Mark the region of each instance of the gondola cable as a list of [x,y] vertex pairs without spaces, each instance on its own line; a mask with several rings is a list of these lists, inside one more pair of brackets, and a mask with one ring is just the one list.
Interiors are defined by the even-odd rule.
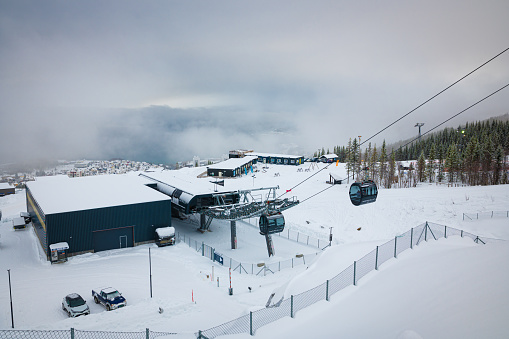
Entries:
[[[476,102],[458,113],[445,120],[429,130],[422,134],[421,133],[421,137],[431,132],[449,121],[458,116],[494,95],[499,92],[508,87],[509,87],[509,83],[495,91],[481,99]],[[319,194],[320,194],[329,189],[333,187],[332,185],[320,191],[301,201],[300,204]],[[419,139],[418,136],[407,143],[401,146],[400,148],[404,147],[410,144]],[[350,178],[351,177],[353,178],[354,174],[343,179],[342,181]],[[388,154],[388,157],[394,153],[394,151]],[[330,164],[323,168],[324,169],[331,165]]]
[[[379,131],[367,139],[363,142],[359,144],[359,147],[365,143],[381,133],[398,122],[443,93],[466,78],[503,54],[509,50],[509,47],[508,47],[490,59],[479,66],[456,81],[442,90],[425,101],[413,109]],[[428,133],[450,120],[484,100],[493,95],[507,86],[507,85],[487,96],[463,111],[455,115],[427,132]],[[299,183],[280,195],[277,199],[278,199],[285,195],[289,192],[314,176],[323,170],[327,169],[332,163],[331,163],[326,166],[317,172],[313,174]],[[344,179],[347,179],[351,176],[349,176]],[[412,143],[415,139],[411,141]],[[391,152],[389,155],[393,153]]]

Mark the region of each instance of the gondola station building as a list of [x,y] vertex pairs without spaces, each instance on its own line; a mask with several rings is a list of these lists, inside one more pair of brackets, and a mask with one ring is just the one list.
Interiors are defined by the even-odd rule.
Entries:
[[73,178],[65,176],[43,177],[26,184],[26,197],[27,209],[31,216],[35,232],[44,251],[49,258],[51,245],[64,242],[68,244],[68,255],[129,247],[154,241],[156,228],[171,226],[171,198],[153,188],[153,181],[133,174],[124,175],[107,175]]

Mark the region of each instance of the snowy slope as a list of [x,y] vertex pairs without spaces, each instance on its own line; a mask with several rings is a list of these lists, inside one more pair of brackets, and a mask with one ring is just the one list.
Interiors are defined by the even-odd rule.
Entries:
[[[156,331],[190,333],[216,326],[252,311],[263,308],[270,294],[278,290],[286,296],[299,293],[324,282],[377,246],[425,221],[429,221],[465,230],[480,236],[509,239],[509,218],[463,221],[462,213],[493,210],[509,210],[509,186],[450,188],[426,184],[416,188],[380,190],[378,202],[356,208],[349,203],[347,184],[332,187],[323,193],[285,212],[288,228],[326,240],[329,233],[329,227],[333,227],[333,246],[324,251],[313,263],[264,276],[232,273],[233,296],[228,295],[228,270],[211,262],[184,244],[159,249],[154,244],[73,257],[65,264],[51,265],[42,257],[40,247],[32,230],[12,231],[10,220],[25,209],[24,191],[0,199],[3,217],[0,227],[0,271],[11,269],[15,327],[21,329],[67,329],[71,327],[84,330],[142,331],[146,328]],[[259,329],[256,338],[289,337],[303,338],[316,337],[398,338],[417,334],[423,337],[474,338],[483,333],[488,337],[496,338],[509,330],[502,317],[508,314],[508,293],[504,290],[509,282],[507,270],[509,249],[507,244],[476,245],[471,240],[450,238],[424,244],[385,263],[378,272],[369,273],[356,287],[351,286],[333,296],[330,302],[323,301],[298,312],[295,319],[285,318]],[[176,231],[221,249],[229,256],[254,263],[288,259],[298,253],[315,253],[317,249],[274,237],[277,257],[268,259],[263,237],[257,233],[255,219],[238,224],[239,249],[229,250],[229,228],[227,223],[213,221],[210,232],[200,234],[192,220],[174,222]],[[266,173],[259,171],[254,179],[250,176],[226,181],[225,186],[263,187],[279,185],[281,194],[317,171],[297,171],[310,166],[306,164],[299,166],[270,166]],[[128,301],[128,307],[110,313],[92,302],[90,290],[98,286],[111,286],[121,291]],[[70,292],[80,293],[91,307],[92,315],[69,320],[60,307],[61,299]],[[328,168],[292,190],[288,195],[296,195],[301,201],[328,186],[325,182],[329,176]],[[7,280],[0,284],[0,329],[7,329],[11,326]],[[148,248],[152,254],[153,299],[150,298]],[[184,169],[182,173],[194,177],[203,172],[203,168]],[[214,265],[214,280],[210,279]]]

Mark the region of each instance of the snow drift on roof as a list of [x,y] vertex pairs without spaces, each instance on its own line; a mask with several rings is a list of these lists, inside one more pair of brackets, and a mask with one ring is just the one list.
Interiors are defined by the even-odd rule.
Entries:
[[256,157],[249,155],[246,156],[242,158],[232,158],[222,162],[208,166],[208,168],[213,169],[229,169],[233,170],[237,168],[241,167],[247,164],[252,161],[257,159]]
[[145,185],[151,181],[138,175],[130,173],[123,175],[106,175],[71,178],[64,176],[40,177],[35,181],[26,183],[36,201],[45,214],[52,214],[91,209],[134,204],[167,200],[171,198]]

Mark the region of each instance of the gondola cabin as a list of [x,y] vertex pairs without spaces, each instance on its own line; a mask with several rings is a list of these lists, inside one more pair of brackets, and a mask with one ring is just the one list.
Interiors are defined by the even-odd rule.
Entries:
[[270,213],[265,213],[260,216],[259,222],[260,234],[263,235],[267,235],[275,233],[279,233],[283,231],[285,224],[284,215],[280,212],[272,212]]
[[356,182],[351,185],[349,193],[351,201],[353,205],[357,206],[370,203],[375,202],[377,197],[378,191],[377,187],[374,181],[370,180],[360,182]]

